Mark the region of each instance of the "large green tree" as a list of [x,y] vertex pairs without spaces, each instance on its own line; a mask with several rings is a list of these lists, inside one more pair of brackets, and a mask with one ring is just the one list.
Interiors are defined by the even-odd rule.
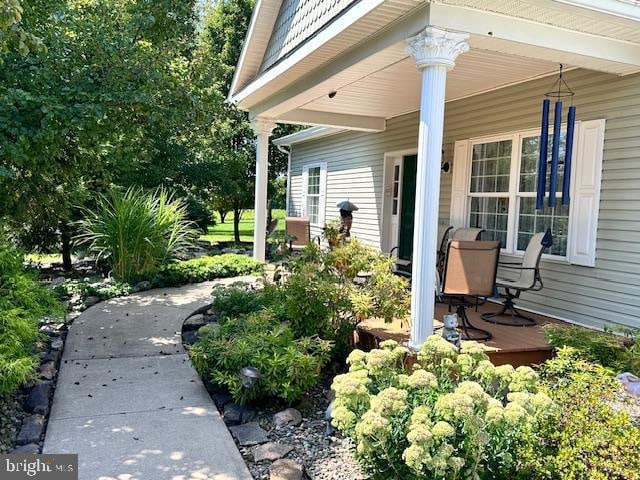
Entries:
[[[255,147],[254,136],[249,123],[246,112],[240,111],[232,104],[224,103],[213,125],[211,142],[203,157],[217,174],[213,184],[215,205],[223,212],[230,210],[234,212],[234,237],[236,242],[240,242],[239,223],[243,210],[253,207],[255,175]],[[221,89],[222,94],[226,96],[230,88],[233,77],[250,21],[255,0],[219,0],[207,12],[204,23],[201,48],[203,58],[217,66],[217,84]],[[274,183],[287,170],[287,155],[272,147],[270,151],[269,190],[270,196],[276,195],[277,189]],[[291,127],[284,126],[274,130],[274,137],[291,132]]]
[[69,223],[76,218],[74,207],[89,203],[96,192],[124,182],[142,170],[153,173],[153,164],[159,159],[183,157],[187,138],[180,133],[189,129],[190,118],[202,99],[190,97],[191,88],[184,88],[190,77],[190,57],[196,46],[196,19],[193,0],[32,0],[23,6],[22,23],[48,48],[25,56],[8,50],[2,57],[4,63],[0,71],[0,191],[0,216],[8,221],[21,234],[26,246],[45,248],[58,241],[61,235],[68,265],[69,257]]

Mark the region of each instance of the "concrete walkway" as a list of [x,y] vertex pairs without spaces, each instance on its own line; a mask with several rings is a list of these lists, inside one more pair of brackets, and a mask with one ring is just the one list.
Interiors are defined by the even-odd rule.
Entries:
[[77,453],[79,457],[79,479],[86,480],[248,480],[252,478],[236,446],[182,346],[181,327],[184,319],[196,309],[210,302],[212,282],[178,288],[155,290],[100,303],[82,313],[74,322],[68,335],[44,445],[44,453]]

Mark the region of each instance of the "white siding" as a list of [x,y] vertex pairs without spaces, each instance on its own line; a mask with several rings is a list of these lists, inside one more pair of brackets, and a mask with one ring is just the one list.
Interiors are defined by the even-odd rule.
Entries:
[[[293,146],[292,151],[290,215],[300,215],[302,207],[302,165],[319,160],[327,163],[326,221],[339,218],[339,214],[336,204],[343,200],[350,200],[360,208],[354,215],[352,234],[367,244],[380,248],[382,229],[383,168],[385,152],[398,151],[413,148],[417,145],[417,113],[389,120],[386,131],[378,134],[352,132],[339,134]],[[449,217],[449,202],[450,175],[443,175],[443,189],[446,194],[442,196],[440,210],[443,221]],[[312,236],[321,234],[319,229],[312,229]]]
[[[606,119],[605,143],[595,268],[544,261],[542,275],[545,287],[541,292],[523,295],[520,305],[539,312],[587,325],[617,324],[640,327],[640,190],[640,75],[621,77],[581,70],[566,73],[567,81],[576,92],[577,120]],[[302,164],[312,161],[326,161],[328,166],[327,189],[327,219],[339,216],[335,204],[346,197],[362,208],[354,217],[354,235],[372,245],[379,246],[382,226],[383,157],[385,152],[410,149],[417,147],[418,115],[414,113],[389,120],[387,130],[381,133],[345,133],[293,146],[291,214],[299,213],[301,197],[300,178]],[[445,118],[445,159],[452,160],[454,142],[458,140],[539,127],[542,93],[548,90],[550,79],[546,78],[453,102],[447,104]],[[448,222],[450,205],[451,175],[443,174],[441,178],[440,222]]]

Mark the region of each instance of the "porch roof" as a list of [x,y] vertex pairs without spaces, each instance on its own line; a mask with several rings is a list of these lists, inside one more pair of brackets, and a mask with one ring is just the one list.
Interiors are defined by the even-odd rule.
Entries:
[[[556,73],[560,62],[567,68],[583,68],[623,75],[640,72],[640,3],[634,0],[442,0],[438,2],[410,0],[359,0],[343,3],[348,12],[342,16],[335,8],[324,13],[318,5],[333,3],[316,0],[259,0],[229,98],[252,115],[272,118],[279,122],[369,131],[384,130],[386,119],[419,109],[420,77],[414,61],[405,51],[405,39],[430,24],[445,29],[470,32],[470,52],[459,57],[456,67],[447,78],[447,100],[458,99]],[[286,39],[282,31],[283,15],[291,15],[311,2],[316,4],[314,21],[309,21],[305,29],[297,31],[298,39]],[[288,49],[285,53],[278,51],[277,44]]]

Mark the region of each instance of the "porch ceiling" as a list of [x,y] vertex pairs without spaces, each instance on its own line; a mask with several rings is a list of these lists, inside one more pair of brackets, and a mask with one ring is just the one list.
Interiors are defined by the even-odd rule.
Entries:
[[[391,50],[397,52],[399,59],[369,75],[363,77],[336,89],[337,93],[333,99],[324,94],[310,101],[299,108],[307,110],[376,117],[389,118],[417,110],[420,104],[421,76],[415,65],[415,60],[404,53],[403,45],[397,45]],[[473,48],[467,53],[459,57],[455,68],[448,74],[446,101],[457,99],[539,77],[556,73],[558,69],[558,63],[539,60]]]
[[[363,10],[341,18],[257,77],[239,90],[232,88],[230,99],[253,116],[263,116],[284,123],[325,126],[369,131],[384,129],[384,119],[419,109],[420,75],[405,51],[405,40],[429,25],[470,34],[471,51],[458,58],[456,67],[448,76],[447,101],[556,73],[559,62],[568,68],[575,67],[621,75],[640,72],[640,4],[632,4],[633,9],[624,8],[629,3],[616,0],[416,0],[364,0],[353,5]],[[332,91],[338,92],[331,100],[327,96]],[[618,13],[611,10],[620,6]]]

